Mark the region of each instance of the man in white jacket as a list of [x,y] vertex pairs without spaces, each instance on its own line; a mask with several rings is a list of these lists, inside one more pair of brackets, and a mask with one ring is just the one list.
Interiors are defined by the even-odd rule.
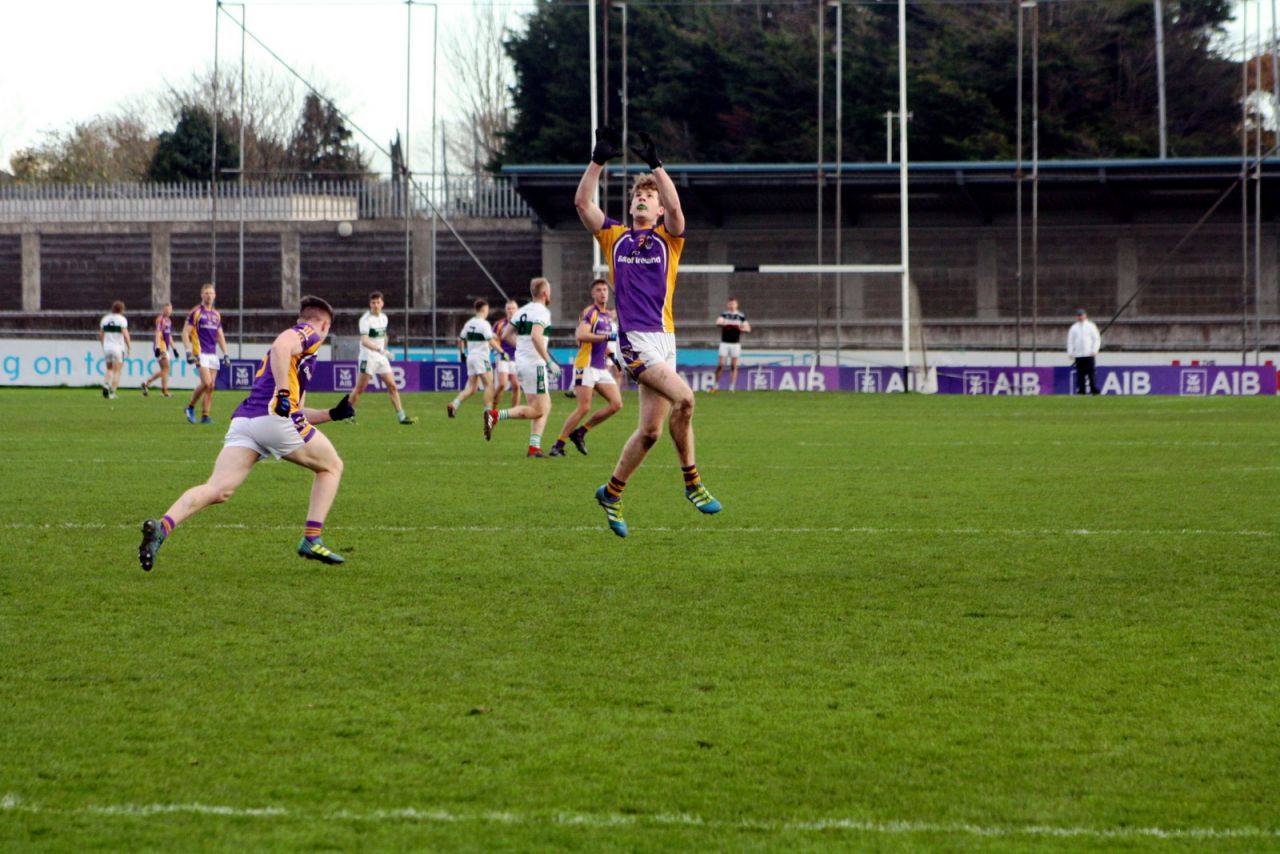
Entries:
[[1070,328],[1067,338],[1067,353],[1074,361],[1076,372],[1076,394],[1085,394],[1086,380],[1088,380],[1089,393],[1100,394],[1096,376],[1096,357],[1100,349],[1101,341],[1100,334],[1096,324],[1089,320],[1085,308],[1076,309],[1076,321]]

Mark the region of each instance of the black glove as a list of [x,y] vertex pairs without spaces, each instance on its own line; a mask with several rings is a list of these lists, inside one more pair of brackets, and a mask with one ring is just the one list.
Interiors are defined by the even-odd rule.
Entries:
[[230,359],[229,354],[224,353],[221,358],[221,363],[222,367],[229,367],[231,363]]
[[344,395],[337,405],[328,411],[331,420],[336,421],[340,421],[350,419],[355,417],[356,413],[355,409],[350,402],[349,395]]
[[185,356],[185,360],[188,364],[195,365],[197,362],[197,358],[194,353],[188,351]]
[[165,354],[164,349],[157,347],[153,348],[154,358],[159,359],[164,358]]
[[655,170],[663,166],[663,162],[659,158],[656,151],[656,147],[650,135],[644,131],[638,131],[637,134],[641,140],[642,148],[631,148],[631,150],[637,157],[646,162],[651,170]]
[[272,409],[275,414],[281,417],[289,417],[291,409],[290,392],[286,389],[280,389],[276,391],[274,403]]
[[621,155],[621,134],[619,130],[611,125],[603,128],[597,128],[595,132],[596,141],[591,156],[592,162],[603,166],[608,160]]

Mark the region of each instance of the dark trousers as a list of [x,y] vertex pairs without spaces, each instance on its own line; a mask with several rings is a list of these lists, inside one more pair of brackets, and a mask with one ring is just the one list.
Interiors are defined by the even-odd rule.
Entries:
[[1094,357],[1077,357],[1075,361],[1076,375],[1076,394],[1086,394],[1085,386],[1087,377],[1090,393],[1096,395],[1100,394],[1096,376],[1096,361]]

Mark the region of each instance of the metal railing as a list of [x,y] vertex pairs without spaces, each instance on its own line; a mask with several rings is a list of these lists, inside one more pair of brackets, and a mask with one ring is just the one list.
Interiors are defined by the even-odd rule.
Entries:
[[[0,184],[0,222],[194,222],[211,220],[215,209],[208,182],[138,182],[103,184]],[[383,179],[328,181],[246,181],[242,187],[232,180],[216,185],[216,216],[218,221],[306,221],[329,222],[362,219],[404,218],[405,214],[405,184]],[[485,174],[420,175],[408,194],[410,216],[432,216],[432,204],[447,218],[528,218],[533,214],[508,180]]]

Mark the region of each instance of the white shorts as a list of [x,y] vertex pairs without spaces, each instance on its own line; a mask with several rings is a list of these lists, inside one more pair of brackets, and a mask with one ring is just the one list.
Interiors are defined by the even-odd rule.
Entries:
[[612,384],[616,385],[616,381],[607,369],[600,369],[589,367],[574,369],[574,386],[593,388],[597,385]]
[[359,371],[370,376],[380,376],[391,371],[390,361],[384,353],[378,353],[370,351],[366,351],[361,357],[359,364]]
[[488,375],[491,368],[489,360],[487,356],[478,356],[468,355],[466,361],[468,377]]
[[731,358],[736,359],[740,357],[741,353],[741,343],[722,343],[719,346],[718,354],[720,358]]
[[[241,447],[256,451],[262,459],[270,457],[281,458],[302,447],[306,442],[299,432],[298,426],[292,419],[271,415],[265,415],[252,418],[242,417],[233,418],[224,439],[224,447]],[[314,435],[314,427],[310,431]]]
[[123,364],[125,353],[123,347],[109,346],[104,346],[104,359],[108,364],[117,363]]
[[515,369],[514,362],[506,359],[502,359],[497,362],[497,372],[499,376],[514,374],[516,373]]
[[216,353],[203,353],[198,355],[198,367],[218,371],[220,367],[220,360]]
[[540,361],[523,361],[517,360],[515,364],[516,374],[520,383],[526,394],[544,394],[549,393],[550,386],[546,364]]
[[636,379],[649,367],[664,363],[674,368],[676,364],[676,347],[674,333],[664,332],[621,332],[619,336],[619,352],[622,364],[631,377]]

